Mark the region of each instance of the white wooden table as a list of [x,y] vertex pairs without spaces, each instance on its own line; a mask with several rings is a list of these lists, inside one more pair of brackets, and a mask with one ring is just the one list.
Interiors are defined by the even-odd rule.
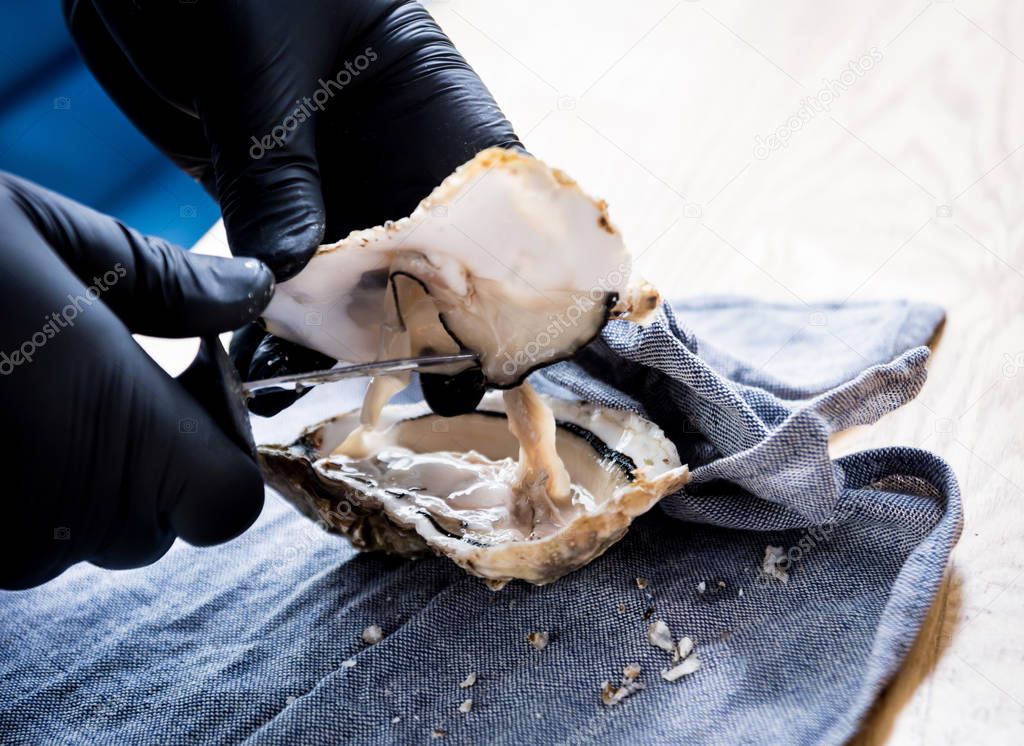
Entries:
[[[515,3],[451,0],[427,5],[487,83],[533,153],[570,173],[592,194],[606,198],[642,272],[671,296],[735,293],[784,301],[902,297],[934,301],[947,307],[948,319],[932,361],[929,380],[918,400],[874,426],[842,434],[834,444],[836,454],[893,443],[927,447],[952,463],[961,481],[967,522],[942,591],[903,669],[882,697],[857,740],[862,743],[1024,743],[1024,563],[1021,536],[1024,531],[1024,126],[1024,3],[1011,0],[868,0],[827,3],[793,0],[764,3],[673,0],[519,0]],[[149,345],[162,360],[187,360],[191,348]],[[786,146],[755,152],[756,143],[783,126]],[[219,228],[200,243],[206,250],[225,251]],[[843,74],[865,55],[872,59],[871,69]]]

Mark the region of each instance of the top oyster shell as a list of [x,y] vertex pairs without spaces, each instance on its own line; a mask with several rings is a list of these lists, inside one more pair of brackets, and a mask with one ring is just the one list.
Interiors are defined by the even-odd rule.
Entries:
[[[532,157],[503,149],[487,149],[459,168],[430,194],[409,217],[371,229],[356,231],[338,243],[322,246],[301,273],[279,285],[263,317],[270,332],[349,363],[377,360],[388,278],[400,273],[417,279],[429,291],[447,335],[461,348],[476,352],[487,386],[506,388],[517,385],[532,369],[565,359],[597,335],[630,277],[631,262],[621,236],[607,215],[605,204],[586,195],[572,179]],[[427,342],[413,340],[412,354],[423,352]]]

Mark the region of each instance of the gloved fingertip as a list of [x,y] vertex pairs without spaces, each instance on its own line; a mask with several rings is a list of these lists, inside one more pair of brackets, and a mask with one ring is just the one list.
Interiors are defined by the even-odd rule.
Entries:
[[256,348],[250,364],[248,380],[253,380],[285,375],[328,369],[336,363],[335,359],[301,345],[267,334]]
[[246,279],[252,284],[252,288],[247,294],[248,303],[246,307],[246,312],[251,315],[252,320],[258,319],[263,310],[267,307],[273,295],[276,284],[276,279],[270,267],[258,260],[247,258],[241,260],[241,268],[240,272],[243,276],[248,275]]
[[[232,336],[229,347],[229,355],[242,380],[251,380],[252,362],[257,350],[268,334],[258,323],[254,322],[240,329]],[[293,391],[282,391],[262,394],[248,400],[246,404],[251,413],[261,416],[270,417],[291,405],[298,398]]]
[[256,257],[269,265],[279,281],[292,277],[304,266],[322,242],[326,226],[326,217],[312,131],[302,130],[282,148],[260,158],[233,153],[231,148],[215,148],[215,166],[218,195],[231,252],[235,255]]
[[486,392],[486,381],[479,366],[474,366],[454,375],[446,375],[426,373],[420,373],[420,383],[424,398],[434,413],[447,418],[466,414],[475,410]]
[[179,322],[184,330],[192,334],[200,335],[236,329],[258,318],[272,298],[276,282],[273,273],[267,265],[255,258],[224,258],[188,253],[187,260],[191,268],[191,281],[180,283],[187,296],[179,309]]
[[255,396],[247,401],[248,408],[251,413],[262,417],[272,417],[293,404],[300,398],[307,394],[309,389],[301,392],[283,390],[278,392],[263,393]]
[[323,210],[313,209],[301,216],[289,215],[277,220],[270,214],[256,221],[225,219],[232,253],[238,256],[257,257],[271,267],[274,275],[278,281],[284,281],[298,273],[308,262],[322,241],[325,228]]
[[232,336],[228,348],[229,356],[240,378],[244,381],[249,379],[249,372],[253,356],[267,334],[265,330],[259,322],[255,321],[238,329]]
[[[267,333],[252,353],[247,372],[243,373],[244,380],[258,380],[280,376],[331,368],[336,362],[333,358]],[[264,393],[248,400],[249,411],[261,416],[272,416],[293,403],[306,392],[299,393],[287,390]]]
[[311,222],[306,225],[294,227],[288,231],[272,253],[268,253],[268,261],[273,268],[275,276],[282,282],[294,276],[305,267],[323,241],[325,229],[325,219],[323,211],[317,211],[309,216]]

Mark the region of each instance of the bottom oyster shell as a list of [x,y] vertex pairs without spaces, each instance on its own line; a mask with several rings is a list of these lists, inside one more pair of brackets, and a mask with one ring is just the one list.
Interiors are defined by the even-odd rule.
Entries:
[[680,464],[675,447],[654,424],[634,414],[578,402],[543,397],[557,419],[556,447],[572,481],[571,501],[534,506],[508,488],[508,470],[515,470],[520,445],[509,430],[501,396],[489,393],[476,412],[447,419],[431,413],[424,404],[385,407],[380,422],[380,440],[371,457],[360,459],[331,453],[360,423],[358,409],[309,428],[292,445],[260,445],[261,466],[269,483],[308,517],[347,537],[356,547],[416,557],[435,551],[497,588],[516,578],[536,584],[549,583],[585,565],[623,537],[633,518],[649,510],[659,499],[680,489],[690,479],[687,467]]

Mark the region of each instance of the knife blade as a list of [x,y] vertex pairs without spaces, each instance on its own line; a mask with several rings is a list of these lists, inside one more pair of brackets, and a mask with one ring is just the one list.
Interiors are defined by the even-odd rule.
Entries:
[[368,377],[376,375],[390,374],[449,365],[462,362],[474,362],[477,358],[475,354],[469,352],[447,355],[434,355],[404,358],[341,366],[329,369],[281,376],[241,383],[242,393],[246,399],[251,398],[261,392],[273,389],[301,391],[315,385],[356,377]]

